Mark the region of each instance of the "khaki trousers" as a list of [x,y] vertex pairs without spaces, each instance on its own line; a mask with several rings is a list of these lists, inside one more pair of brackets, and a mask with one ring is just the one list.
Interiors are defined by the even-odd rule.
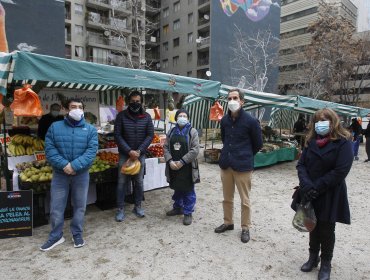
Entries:
[[227,225],[234,224],[233,219],[234,201],[235,185],[236,185],[240,196],[241,202],[241,225],[242,229],[249,229],[251,225],[251,208],[249,194],[251,190],[251,181],[252,171],[240,172],[235,171],[230,168],[225,169],[221,169],[221,179],[223,187],[223,196],[224,224]]

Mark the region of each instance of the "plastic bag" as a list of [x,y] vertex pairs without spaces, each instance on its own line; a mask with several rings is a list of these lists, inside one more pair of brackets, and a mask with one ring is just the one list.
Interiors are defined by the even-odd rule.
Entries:
[[31,89],[31,85],[27,84],[25,85],[24,85],[22,89],[15,90],[14,93],[14,100],[10,107],[13,111],[15,116],[30,116],[28,117],[37,116],[42,116],[43,112],[42,108],[41,103],[37,94]]
[[218,101],[216,101],[214,105],[210,108],[210,111],[209,120],[214,121],[220,121],[224,115],[223,107],[220,105]]
[[301,203],[297,206],[297,210],[292,222],[293,225],[298,231],[303,232],[309,232],[313,231],[316,225],[317,221],[313,206],[312,206],[311,202],[306,202],[308,203]]
[[161,116],[160,111],[158,107],[159,106],[155,107],[153,111],[154,111],[154,120],[160,120],[161,118]]
[[134,160],[134,161],[129,158],[126,162],[124,162],[121,168],[121,173],[127,175],[135,175],[139,173],[141,168],[141,164],[139,160]]
[[121,112],[123,110],[124,106],[124,100],[122,96],[119,96],[116,102],[116,108],[117,112]]

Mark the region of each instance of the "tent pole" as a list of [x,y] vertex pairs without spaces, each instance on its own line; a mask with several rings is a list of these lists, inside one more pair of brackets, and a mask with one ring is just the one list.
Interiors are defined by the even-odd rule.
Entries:
[[282,111],[280,108],[279,112],[280,110],[280,126],[279,124],[280,130],[280,139],[281,137],[281,133],[282,119]]

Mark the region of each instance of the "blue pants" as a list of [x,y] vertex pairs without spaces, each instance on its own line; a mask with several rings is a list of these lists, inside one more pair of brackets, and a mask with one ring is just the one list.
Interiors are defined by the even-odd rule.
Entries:
[[356,137],[358,138],[352,142],[353,144],[353,150],[355,158],[357,156],[358,156],[359,147],[360,143],[360,137]]
[[76,175],[69,175],[59,172],[53,172],[53,178],[52,178],[50,194],[51,194],[50,213],[51,231],[49,235],[49,240],[58,240],[63,236],[64,214],[70,190],[71,192],[71,200],[73,208],[73,217],[70,226],[71,231],[73,236],[82,236],[84,220],[84,216],[86,208],[87,197],[89,185],[89,175],[88,170],[84,172]]
[[145,160],[145,156],[141,156],[139,159],[141,164],[141,168],[138,174],[133,176],[122,174],[120,171],[123,164],[130,156],[121,154],[120,155],[119,163],[118,167],[119,169],[117,188],[117,208],[124,208],[124,201],[131,178],[133,177],[135,184],[133,188],[134,195],[135,199],[135,206],[140,206],[143,199],[143,183]]
[[172,197],[174,201],[173,208],[183,208],[183,211],[185,215],[193,214],[196,201],[196,194],[194,188],[193,189],[193,190],[189,192],[185,192],[175,191]]

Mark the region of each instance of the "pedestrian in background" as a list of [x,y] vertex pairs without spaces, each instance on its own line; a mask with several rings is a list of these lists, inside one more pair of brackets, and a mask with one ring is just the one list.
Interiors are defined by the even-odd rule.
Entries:
[[317,111],[312,117],[304,149],[298,162],[297,167],[300,188],[298,194],[294,199],[292,203],[292,207],[296,212],[297,206],[303,199],[304,202],[311,201],[317,218],[317,223],[315,228],[309,235],[309,260],[301,266],[301,271],[308,272],[318,265],[320,260],[319,255],[321,249],[321,263],[318,280],[330,279],[331,265],[335,241],[335,226],[336,222],[350,224],[350,213],[345,179],[351,168],[353,160],[353,150],[350,133],[340,124],[340,120],[338,116],[333,110],[327,108]]
[[49,113],[42,116],[39,121],[38,126],[38,130],[37,134],[40,139],[45,140],[45,136],[51,124],[57,121],[63,120],[64,118],[60,113],[61,109],[61,105],[55,103],[50,106],[50,111]]
[[173,209],[166,213],[167,216],[184,215],[183,222],[184,225],[190,225],[192,222],[192,214],[194,211],[196,200],[196,195],[194,187],[194,184],[200,182],[199,175],[199,170],[197,158],[200,146],[199,143],[198,131],[192,127],[189,121],[189,114],[185,109],[181,109],[176,112],[175,119],[176,125],[168,132],[166,142],[164,146],[164,156],[167,164],[166,167],[166,175],[170,188],[174,190],[173,198]]
[[360,142],[361,132],[362,132],[362,128],[357,119],[358,118],[353,118],[352,121],[351,126],[350,124],[349,128],[352,134],[353,150],[354,156],[354,160],[359,160],[358,154]]
[[367,157],[367,159],[363,162],[369,162],[370,160],[370,114],[367,115],[368,123],[367,127],[368,128],[364,129],[363,134],[365,138],[366,144],[365,142],[365,146]]
[[221,176],[223,191],[223,197],[224,223],[215,229],[215,233],[220,233],[234,229],[233,213],[235,185],[237,186],[241,201],[241,242],[246,243],[250,240],[251,214],[250,196],[251,186],[251,179],[254,166],[254,155],[262,148],[262,135],[260,126],[258,121],[249,114],[243,110],[242,106],[244,103],[244,94],[237,89],[231,89],[228,94],[228,112],[221,120],[221,136],[223,144],[219,161],[219,165],[221,169]]
[[98,138],[96,129],[91,125],[86,123],[84,117],[84,105],[81,100],[73,98],[67,102],[67,107],[68,113],[63,121],[54,122],[50,127],[46,135],[45,142],[45,150],[46,158],[53,168],[53,175],[50,192],[51,197],[50,206],[50,221],[52,230],[46,243],[41,246],[40,250],[47,251],[64,242],[65,238],[63,236],[64,214],[69,194],[71,191],[71,200],[73,207],[73,216],[70,227],[73,237],[74,247],[78,248],[85,245],[83,237],[83,228],[89,184],[89,168],[95,159],[98,148]]
[[154,136],[154,126],[150,115],[143,110],[142,103],[142,94],[137,91],[132,91],[128,97],[129,101],[128,107],[117,115],[114,128],[114,133],[119,152],[119,170],[121,170],[123,164],[129,159],[133,161],[139,159],[141,166],[139,173],[135,175],[128,175],[120,173],[119,171],[117,187],[117,209],[115,218],[117,222],[121,222],[125,219],[124,204],[125,193],[132,177],[134,180],[133,190],[135,201],[135,206],[132,213],[141,218],[145,216],[144,210],[142,206],[143,194],[143,182],[145,162],[145,154]]

